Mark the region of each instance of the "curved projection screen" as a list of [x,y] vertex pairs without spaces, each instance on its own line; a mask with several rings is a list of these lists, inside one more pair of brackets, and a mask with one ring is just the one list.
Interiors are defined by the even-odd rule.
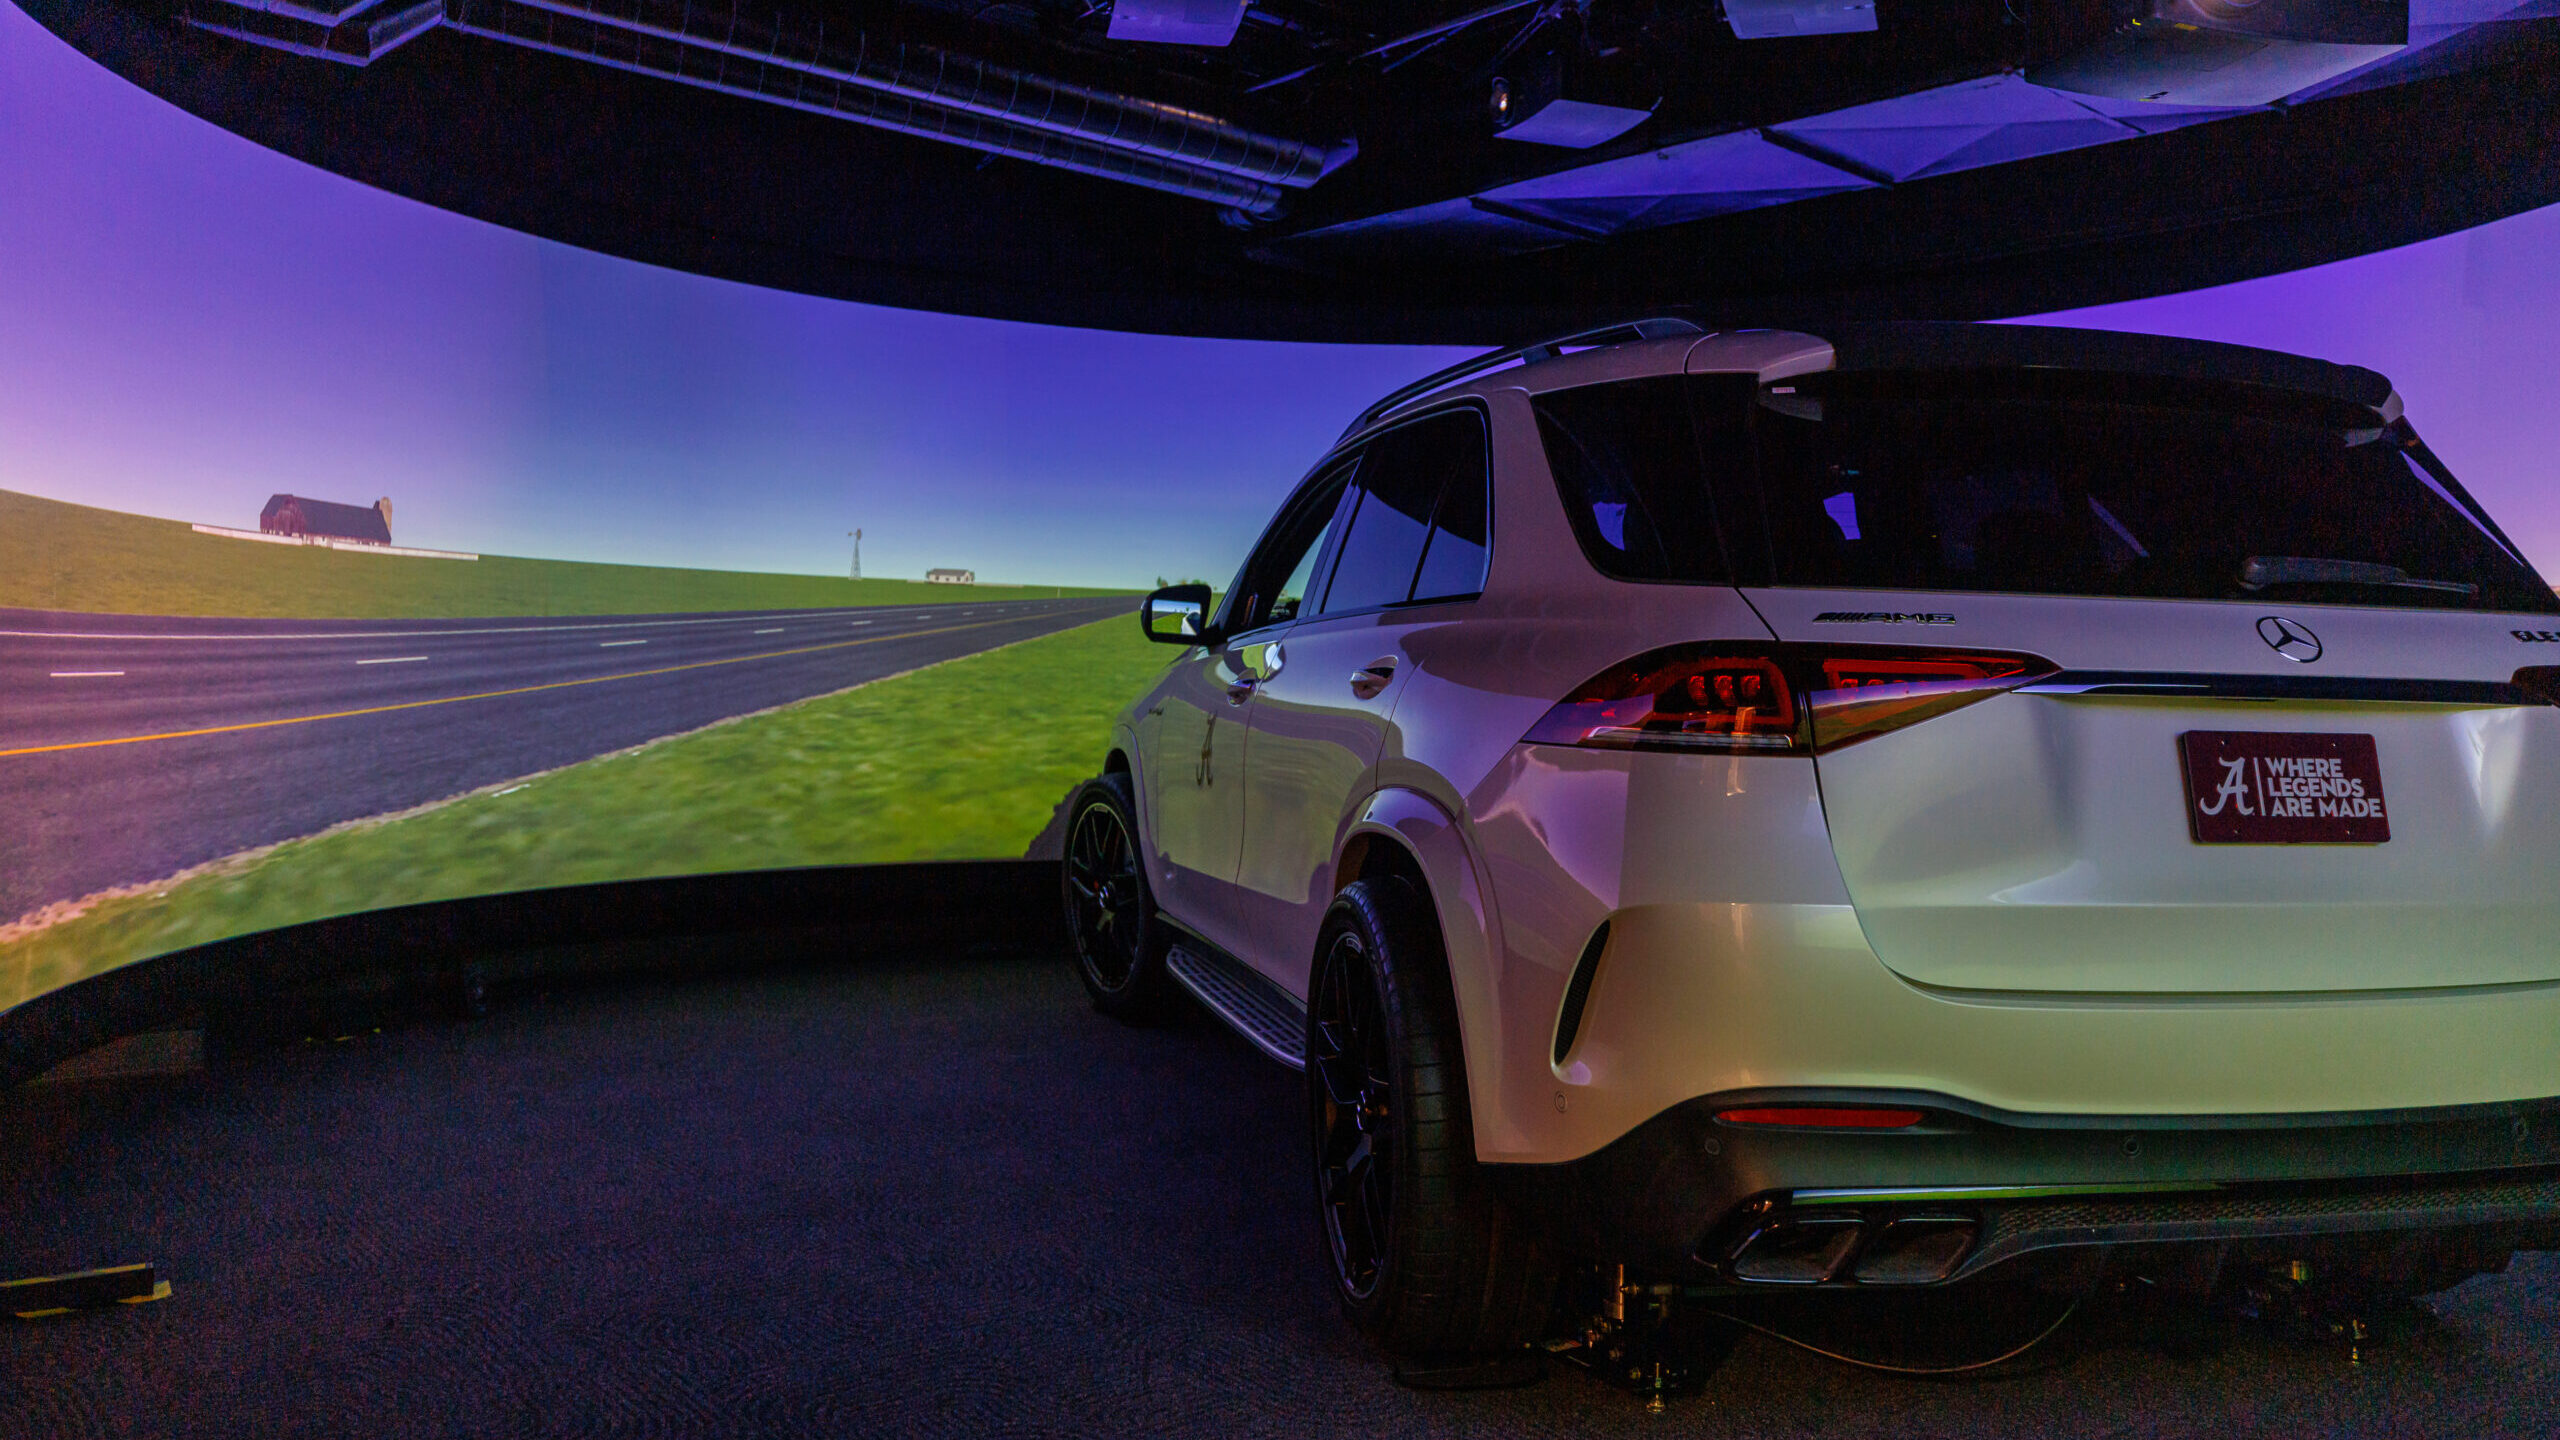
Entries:
[[[656,875],[1033,853],[1070,787],[1098,767],[1110,717],[1167,658],[1129,620],[1137,592],[1171,580],[1226,577],[1279,497],[1359,407],[1456,352],[1184,341],[907,314],[756,290],[599,257],[418,207],[262,151],[130,88],[0,6],[0,450],[0,1010],[114,967],[221,938],[389,905]],[[2069,317],[2299,349],[2392,373],[2431,441],[2546,569],[2560,558],[2547,340],[2560,327],[2559,210],[2401,251],[2238,287]]]
[[0,451],[0,1009],[112,967],[224,937],[377,907],[577,883],[769,867],[1024,856],[1073,785],[1099,768],[1111,716],[1172,653],[1143,641],[1132,616],[1138,591],[1230,570],[1281,493],[1363,403],[1461,352],[1182,342],[876,310],[702,279],[540,242],[379,193],[262,150],[134,90],[0,4]]

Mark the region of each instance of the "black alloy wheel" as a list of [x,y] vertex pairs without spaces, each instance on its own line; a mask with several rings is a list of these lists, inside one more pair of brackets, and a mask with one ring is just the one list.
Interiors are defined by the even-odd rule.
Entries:
[[1310,1017],[1309,1070],[1316,1113],[1319,1195],[1337,1282],[1345,1296],[1364,1301],[1374,1295],[1392,1235],[1395,1144],[1387,1025],[1364,944],[1355,930],[1335,931],[1314,993],[1320,998]]
[[1353,882],[1335,900],[1320,931],[1311,983],[1305,1044],[1311,1149],[1321,1218],[1339,1301],[1355,1325],[1392,1356],[1438,1360],[1504,1356],[1539,1338],[1557,1277],[1557,1265],[1542,1243],[1498,1202],[1476,1159],[1464,1053],[1446,959],[1429,900],[1406,879],[1387,876]]
[[1170,995],[1152,899],[1147,886],[1127,774],[1115,772],[1086,783],[1073,800],[1062,874],[1062,897],[1080,976],[1097,1010],[1134,1023],[1157,1018]]

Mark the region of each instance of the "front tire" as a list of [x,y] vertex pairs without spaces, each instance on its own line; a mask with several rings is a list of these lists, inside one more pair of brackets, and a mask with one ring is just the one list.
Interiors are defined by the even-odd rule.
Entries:
[[1475,1158],[1463,1052],[1442,948],[1427,904],[1410,883],[1391,878],[1354,882],[1334,901],[1320,933],[1310,998],[1306,1069],[1319,1209],[1338,1299],[1355,1325],[1392,1356],[1437,1359],[1500,1355],[1538,1339],[1557,1278],[1554,1259],[1493,1196]]
[[1163,936],[1146,878],[1129,776],[1115,771],[1085,783],[1071,804],[1062,874],[1062,897],[1079,976],[1096,1010],[1128,1024],[1148,1023],[1162,1018],[1172,1000],[1174,982],[1165,969]]

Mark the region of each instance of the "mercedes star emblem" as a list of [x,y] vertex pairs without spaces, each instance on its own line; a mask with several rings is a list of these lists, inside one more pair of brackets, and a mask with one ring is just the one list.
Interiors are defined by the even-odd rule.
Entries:
[[2279,616],[2268,616],[2257,621],[2257,629],[2263,640],[2285,658],[2301,663],[2309,663],[2318,660],[2322,653],[2322,643],[2314,633],[2298,622]]

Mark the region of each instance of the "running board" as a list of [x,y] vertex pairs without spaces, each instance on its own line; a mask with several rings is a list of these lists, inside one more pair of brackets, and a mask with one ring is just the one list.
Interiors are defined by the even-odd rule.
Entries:
[[1166,964],[1175,979],[1208,1009],[1265,1054],[1293,1069],[1303,1070],[1305,1007],[1274,983],[1239,962],[1187,938],[1173,943]]

